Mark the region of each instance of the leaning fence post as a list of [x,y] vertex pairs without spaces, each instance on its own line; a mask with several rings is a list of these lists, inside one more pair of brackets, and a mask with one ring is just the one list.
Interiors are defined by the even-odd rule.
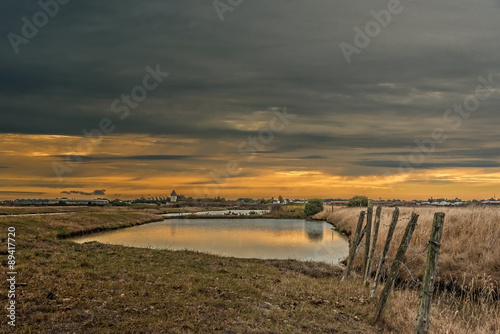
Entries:
[[360,236],[361,230],[363,224],[365,213],[364,211],[361,211],[359,217],[355,234],[349,251],[349,255],[346,267],[344,273],[341,280],[344,280],[345,278],[349,278],[353,262],[357,252],[356,251],[359,242],[361,238]]
[[365,225],[361,233],[358,238],[358,242],[356,246],[355,257],[358,254],[362,245],[362,240],[365,234],[366,230],[366,225]]
[[375,297],[379,282],[382,274],[385,268],[385,264],[387,255],[390,247],[390,245],[395,229],[399,216],[399,209],[395,208],[392,218],[385,244],[380,260],[375,277],[370,296],[371,298]]
[[378,321],[386,306],[394,285],[395,280],[405,255],[407,249],[409,245],[410,241],[418,220],[419,215],[413,213],[407,227],[399,248],[397,252],[396,257],[392,264],[388,278],[385,285],[378,303],[377,310],[374,319],[375,323]]
[[423,277],[422,288],[420,293],[418,310],[414,332],[416,334],[425,334],[428,332],[429,322],[429,314],[436,276],[442,236],[445,213],[439,212],[434,215],[433,225],[430,238],[430,247],[428,251],[426,265]]
[[368,201],[367,216],[366,226],[365,243],[365,249],[364,253],[365,253],[364,265],[362,271],[362,276],[363,282],[365,279],[365,275],[368,263],[369,251],[370,251],[371,233],[372,222],[373,210],[373,203],[370,199],[370,201]]
[[372,235],[372,236],[369,247],[369,255],[368,255],[366,271],[364,274],[364,284],[367,285],[369,284],[373,258],[375,248],[378,237],[378,233],[380,221],[381,212],[382,208],[381,206],[378,206],[376,210],[375,218],[373,226]]

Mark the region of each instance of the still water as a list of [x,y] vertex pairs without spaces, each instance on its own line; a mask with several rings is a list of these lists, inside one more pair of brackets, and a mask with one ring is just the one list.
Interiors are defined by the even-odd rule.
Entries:
[[282,219],[168,219],[163,221],[107,232],[93,234],[72,239],[80,243],[95,241],[103,243],[137,247],[176,250],[194,250],[224,256],[243,258],[278,259],[292,259],[318,261],[333,264],[337,264],[348,255],[348,245],[346,237],[332,230],[332,226],[327,223],[294,219],[290,220]]

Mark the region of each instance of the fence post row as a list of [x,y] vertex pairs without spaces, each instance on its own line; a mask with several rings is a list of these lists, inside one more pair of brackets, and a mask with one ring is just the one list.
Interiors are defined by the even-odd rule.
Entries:
[[415,334],[425,334],[428,332],[429,322],[429,314],[434,287],[440,250],[445,214],[440,212],[434,214],[433,224],[430,239],[430,246],[428,251],[426,265],[423,277],[422,288],[419,299],[418,314],[417,312],[416,325],[414,331]]
[[360,236],[361,231],[365,215],[365,211],[361,211],[359,217],[355,234],[349,251],[349,255],[346,267],[344,273],[341,280],[343,280],[347,278],[349,278],[352,266],[352,264],[356,255],[357,251],[356,251],[359,243],[360,243],[362,236]]
[[373,225],[372,235],[369,248],[369,253],[367,261],[367,266],[366,271],[364,274],[364,283],[365,285],[369,285],[370,280],[373,257],[378,237],[378,233],[380,221],[381,212],[382,208],[381,206],[378,206],[376,210],[375,219]]
[[385,268],[385,264],[390,245],[395,229],[399,216],[399,209],[396,207],[393,213],[392,219],[387,236],[385,244],[379,263],[376,273],[370,296],[371,298],[375,297],[379,281],[380,283],[381,276]]
[[374,319],[375,323],[378,321],[386,306],[394,285],[395,280],[400,268],[411,239],[413,233],[417,223],[419,215],[413,213],[407,227],[399,248],[397,252],[396,257],[392,264],[388,278],[385,285],[378,303],[377,310]]

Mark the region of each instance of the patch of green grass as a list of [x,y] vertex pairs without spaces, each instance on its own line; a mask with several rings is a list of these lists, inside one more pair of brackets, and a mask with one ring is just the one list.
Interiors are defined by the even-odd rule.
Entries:
[[56,229],[58,237],[65,237],[69,236],[70,233],[69,232],[66,228],[62,227],[59,227]]

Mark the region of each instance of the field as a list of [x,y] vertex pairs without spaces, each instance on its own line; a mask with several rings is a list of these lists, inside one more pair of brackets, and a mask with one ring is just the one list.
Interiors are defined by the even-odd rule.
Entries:
[[[434,213],[439,211],[446,213],[437,280],[442,292],[439,296],[438,305],[454,310],[453,317],[444,317],[442,330],[454,328],[451,332],[466,332],[467,328],[473,332],[496,333],[500,331],[500,314],[498,304],[498,297],[500,278],[500,249],[496,247],[500,242],[500,208],[490,207],[443,208],[427,207],[429,208],[400,208],[400,216],[389,254],[389,260],[394,258],[396,251],[412,212],[419,214],[419,219],[410,246],[417,251],[425,249],[428,242]],[[330,209],[318,214],[315,218],[327,220],[348,234],[352,240],[361,208],[340,208]],[[409,249],[404,262],[408,270],[401,268],[400,279],[407,283],[412,281],[409,270],[413,278],[421,281],[425,264],[425,254],[417,254]],[[384,245],[388,229],[394,208],[383,208],[374,264],[377,264]],[[417,298],[412,296],[413,290],[402,290],[402,301],[394,301],[398,308],[406,309],[405,304]],[[363,252],[362,247],[354,265],[360,271],[362,266]],[[376,265],[374,265],[372,276],[376,270]]]
[[[2,267],[7,266],[6,235],[8,226],[16,226],[17,306],[16,330],[20,333],[116,333],[166,332],[171,333],[386,333],[409,333],[414,323],[418,292],[401,287],[396,291],[381,322],[377,324],[371,324],[376,302],[368,298],[369,292],[357,279],[340,282],[342,268],[316,263],[227,258],[187,251],[150,250],[92,243],[77,244],[60,237],[100,230],[117,228],[159,220],[164,208],[146,207],[102,208],[89,207],[77,210],[65,208],[50,208],[55,211],[73,211],[64,215],[20,217],[0,216]],[[472,301],[472,295],[465,294],[460,298],[451,293],[442,293],[432,307],[432,331],[438,333],[494,333],[499,331],[500,312],[496,303],[491,301]],[[359,210],[344,209],[333,214],[325,212],[329,220],[335,220],[348,232]],[[445,271],[447,253],[443,250],[441,273],[459,273],[460,267]],[[443,244],[447,241],[453,215],[447,213]],[[488,243],[490,235],[485,229],[477,240]],[[1,331],[7,328],[7,318],[3,315],[0,324]],[[427,219],[422,212],[418,232]],[[0,298],[5,306],[7,301],[3,287]],[[480,217],[487,218],[495,212],[484,211]],[[469,228],[469,241],[477,230]],[[413,248],[422,246],[415,237]],[[494,226],[497,215],[487,221]],[[0,212],[9,213],[10,208],[0,208]],[[460,249],[469,249],[464,241]],[[483,291],[487,280],[481,279]],[[476,217],[477,212],[473,211],[470,217]],[[389,215],[389,209],[384,209],[384,214]],[[489,263],[490,254],[483,263]]]

